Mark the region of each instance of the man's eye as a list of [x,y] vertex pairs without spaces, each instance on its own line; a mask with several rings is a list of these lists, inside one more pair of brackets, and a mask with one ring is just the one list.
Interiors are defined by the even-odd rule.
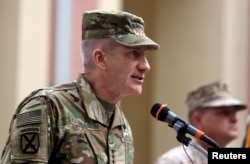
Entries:
[[132,51],[131,53],[134,57],[138,58],[136,57],[139,57],[140,54],[136,51]]
[[219,114],[225,116],[228,116],[235,113],[236,112],[227,111],[223,111]]

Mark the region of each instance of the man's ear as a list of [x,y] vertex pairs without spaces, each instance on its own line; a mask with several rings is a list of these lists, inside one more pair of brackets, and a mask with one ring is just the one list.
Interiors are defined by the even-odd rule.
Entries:
[[96,66],[102,69],[105,69],[106,67],[106,53],[105,53],[100,49],[95,49],[93,52],[93,60]]
[[190,119],[190,120],[194,126],[196,126],[200,124],[201,120],[202,116],[201,118],[201,113],[197,111],[194,111],[191,116]]

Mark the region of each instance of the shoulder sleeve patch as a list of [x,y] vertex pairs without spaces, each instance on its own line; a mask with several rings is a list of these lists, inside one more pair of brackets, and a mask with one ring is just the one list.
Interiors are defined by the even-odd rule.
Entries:
[[22,130],[21,131],[21,139],[20,144],[22,152],[26,154],[31,153],[29,154],[37,153],[39,149],[40,144],[39,137],[39,130],[40,132],[39,128],[27,128]]
[[49,110],[48,105],[39,105],[31,108],[20,110],[21,113],[17,113],[13,120],[13,122],[11,125],[10,135],[11,155],[11,159],[15,163],[47,163],[49,157],[50,141],[50,137],[48,137],[48,129],[49,129],[47,117],[47,110]]

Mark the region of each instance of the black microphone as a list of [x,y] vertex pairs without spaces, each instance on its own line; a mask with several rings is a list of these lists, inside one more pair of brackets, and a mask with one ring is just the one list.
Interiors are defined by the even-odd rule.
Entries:
[[151,113],[153,117],[154,117],[158,120],[165,122],[177,132],[182,132],[187,133],[191,135],[200,140],[202,140],[214,147],[219,149],[219,145],[212,139],[206,135],[205,134],[204,132],[196,128],[190,124],[185,122],[185,121],[180,118],[168,108],[166,104],[163,104],[155,103],[151,109]]

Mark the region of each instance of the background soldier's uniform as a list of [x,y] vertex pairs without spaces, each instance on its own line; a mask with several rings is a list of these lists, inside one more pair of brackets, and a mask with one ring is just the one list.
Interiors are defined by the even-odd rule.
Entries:
[[[201,152],[201,151],[190,145],[186,146],[182,145],[175,147],[166,153],[159,157],[155,163],[156,164],[207,164],[207,162],[208,160],[206,155]],[[193,143],[195,144],[199,144],[197,143],[196,143],[195,139],[193,139]]]
[[101,103],[93,93],[89,84],[84,78],[84,74],[81,74],[75,82],[49,88],[36,90],[26,97],[18,107],[12,121],[10,129],[10,136],[3,151],[1,163],[5,164],[12,163],[20,163],[24,162],[31,163],[86,163],[90,164],[95,163],[117,163],[121,162],[126,164],[133,163],[134,149],[132,134],[130,127],[123,113],[120,108],[119,104],[116,105],[113,116],[113,122],[109,123],[106,111]]

